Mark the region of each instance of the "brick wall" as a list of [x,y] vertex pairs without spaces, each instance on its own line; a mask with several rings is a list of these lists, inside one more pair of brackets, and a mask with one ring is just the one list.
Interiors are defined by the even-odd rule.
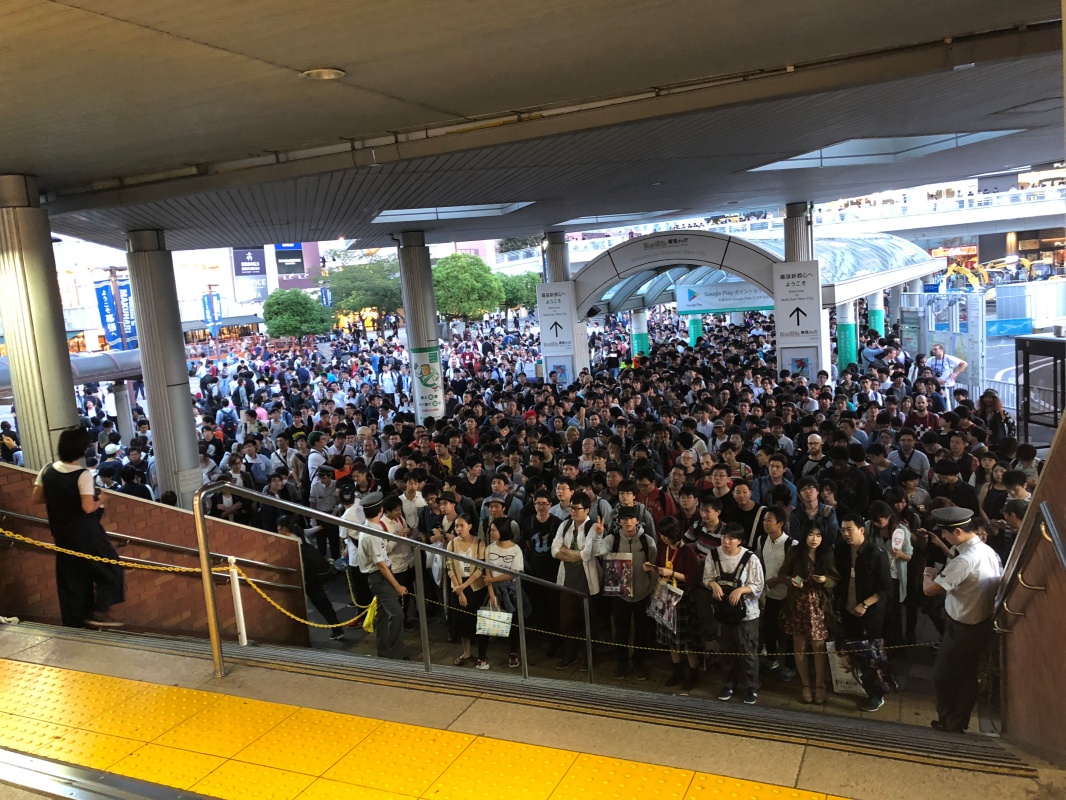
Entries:
[[[126,601],[114,611],[131,629],[163,633],[207,636],[207,622],[200,574],[190,576],[130,569],[126,571]],[[0,539],[0,615],[56,624],[60,621],[54,574],[54,555],[33,547],[10,547]],[[210,551],[296,569],[296,573],[264,568],[241,566],[251,578],[303,586],[298,542],[256,529],[212,519],[208,521]],[[193,516],[190,512],[109,492],[103,524],[107,531],[193,548],[197,548]],[[44,507],[31,504],[34,472],[0,464],[0,527],[38,540],[52,542],[48,526],[2,517],[4,511],[44,518]],[[308,646],[307,627],[292,621],[265,602],[249,586],[242,586],[241,594],[249,637],[257,641]],[[197,555],[132,544],[123,546],[121,540],[112,539],[123,556],[176,565],[199,567]],[[230,586],[225,582],[215,584],[220,628],[225,638],[237,638]],[[265,592],[283,607],[302,618],[307,618],[303,591],[265,587]]]
[[[1049,503],[1056,525],[1060,531],[1066,530],[1066,494],[1062,490],[1062,477],[1066,472],[1066,426],[1060,426],[1056,434],[1013,553],[1007,564],[1008,571],[1020,565],[1025,584],[1047,588],[1043,591],[1031,590],[1017,584],[1005,601],[1010,610],[1026,616],[998,615],[999,625],[1011,632],[1000,635],[1003,672],[1001,680],[1004,735],[1008,741],[1061,767],[1066,767],[1066,694],[1061,689],[1063,657],[1066,652],[1066,625],[1061,612],[1066,605],[1066,571],[1059,562],[1053,546],[1033,523],[1037,517],[1036,510],[1043,501]],[[1023,561],[1019,556],[1023,551],[1028,555]]]

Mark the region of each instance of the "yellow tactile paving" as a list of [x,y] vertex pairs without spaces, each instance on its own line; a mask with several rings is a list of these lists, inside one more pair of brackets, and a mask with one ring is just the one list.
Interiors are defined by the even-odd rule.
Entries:
[[0,747],[27,753],[35,753],[42,747],[59,739],[72,729],[66,726],[25,717],[2,713],[0,717]]
[[188,719],[217,700],[217,696],[205,693],[176,687],[141,684],[144,688],[135,695],[111,707],[82,726],[85,729],[145,742],[152,741]]
[[605,800],[626,797],[640,798],[644,800],[683,800],[694,775],[693,771],[585,754],[580,754],[557,788],[550,796],[551,800]]
[[147,744],[109,768],[111,772],[133,778],[184,790],[190,788],[224,763],[225,759],[216,756],[208,755],[151,744]]
[[234,760],[278,768],[319,777],[382,723],[376,720],[311,709],[300,709],[234,756]]
[[480,796],[535,800],[844,800],[818,793],[666,767],[402,724],[0,659],[0,747],[85,766],[227,800],[457,800]]
[[298,800],[414,800],[411,796],[403,795],[392,792],[382,791],[320,778],[313,783],[305,792],[298,796]]
[[775,786],[738,779],[696,772],[684,800],[825,800],[825,794],[785,787]]
[[296,711],[297,707],[227,696],[215,695],[216,701],[154,741],[158,744],[171,747],[230,758]]
[[312,776],[229,760],[192,787],[190,791],[228,800],[291,800],[303,792],[314,780]]
[[422,797],[428,800],[467,800],[471,795],[472,787],[477,787],[477,792],[487,797],[506,798],[521,798],[525,800],[547,800],[577,758],[577,753],[480,737],[472,742]]
[[[372,732],[323,776],[330,779],[418,797],[429,788],[475,738],[474,736],[396,723],[385,722]],[[380,769],[368,768],[368,765],[381,765]]]
[[38,749],[34,755],[101,770],[106,770],[142,746],[141,742],[84,730],[70,730],[59,739]]

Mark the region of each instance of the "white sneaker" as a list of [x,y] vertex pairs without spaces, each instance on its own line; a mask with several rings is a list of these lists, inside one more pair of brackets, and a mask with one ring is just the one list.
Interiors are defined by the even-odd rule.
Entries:
[[490,670],[490,663],[486,660],[481,659],[477,659],[475,664],[475,668],[479,670]]
[[0,624],[8,624],[15,625],[19,624],[19,617],[6,617],[0,616]]

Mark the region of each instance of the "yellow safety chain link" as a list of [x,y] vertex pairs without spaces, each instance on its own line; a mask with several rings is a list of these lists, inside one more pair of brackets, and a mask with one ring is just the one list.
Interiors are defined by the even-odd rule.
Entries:
[[[189,567],[141,564],[98,556],[68,549],[49,543],[34,539],[9,531],[0,529],[0,536],[51,551],[101,563],[111,564],[125,568],[168,573],[201,574],[200,568]],[[328,629],[351,626],[361,621],[366,613],[365,607],[359,606],[361,613],[349,620],[341,622],[337,625],[318,623],[303,619],[286,610],[271,598],[239,567],[235,567],[238,574],[251,588],[271,605],[286,616],[310,627]],[[229,565],[212,568],[212,573],[228,575],[230,569]]]
[[[18,541],[48,550],[102,563],[107,563],[127,568],[161,572],[184,573],[200,573],[200,568],[141,564],[126,562],[74,551],[1,529],[0,535]],[[239,567],[235,567],[238,574],[253,590],[269,604],[284,615],[295,621],[314,628],[327,629],[352,626],[363,620],[369,607],[360,605],[356,602],[350,574],[346,571],[349,592],[352,602],[361,611],[358,615],[337,625],[317,623],[301,618],[285,609],[270,597]],[[526,626],[525,631],[583,642],[587,641],[585,637],[573,636]],[[750,654],[715,651],[697,651],[685,650],[686,655],[711,656],[745,656]],[[446,608],[450,612],[464,613],[476,617],[476,613],[460,607],[446,606],[438,601],[425,598],[425,602]],[[932,647],[934,643],[917,643],[901,645],[883,646],[885,650]],[[814,651],[765,653],[766,657],[775,657],[820,654]],[[641,647],[633,645],[631,649],[649,652],[671,652],[668,648],[656,647]],[[614,647],[617,643],[592,638],[592,643]],[[220,574],[228,574],[230,567],[215,567],[212,572]],[[835,650],[836,654],[844,655],[863,651]],[[407,592],[411,598],[418,597],[412,592]]]
[[[525,632],[533,632],[555,637],[583,642],[587,641],[585,636],[574,636],[525,626]],[[689,655],[706,656],[746,656],[751,654],[719,651],[699,651],[687,650],[683,652]],[[827,652],[823,651],[812,651],[779,652],[760,654],[769,657],[777,657],[803,655],[818,655]],[[933,647],[933,643],[922,643],[887,646],[882,647],[886,650]],[[633,645],[625,645],[629,648],[649,652],[658,652],[667,653],[672,652],[669,648],[655,647],[644,647]],[[476,617],[476,613],[460,607],[447,606],[449,613],[457,612]],[[592,639],[592,643],[613,647],[620,646],[616,642]],[[833,652],[839,655],[864,652],[860,650],[842,650],[838,649]],[[443,607],[446,607],[438,601],[426,598],[426,602]],[[415,597],[414,593],[409,592],[409,596]]]
[[370,604],[362,605],[357,602],[355,595],[351,577],[350,570],[346,568],[345,572],[350,600],[354,607],[360,609],[365,609],[369,608]]

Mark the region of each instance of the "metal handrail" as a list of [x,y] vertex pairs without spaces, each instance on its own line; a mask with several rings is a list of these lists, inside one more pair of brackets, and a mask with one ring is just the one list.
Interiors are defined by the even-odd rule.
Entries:
[[[561,592],[576,595],[582,598],[586,632],[586,652],[589,682],[593,683],[591,622],[589,593],[567,587],[467,556],[449,551],[443,548],[348,521],[340,517],[277,498],[223,481],[202,485],[193,495],[193,511],[198,543],[215,677],[223,678],[226,674],[222,650],[213,582],[210,578],[209,546],[204,501],[214,494],[224,490],[239,497],[260,502],[297,515],[324,521],[332,525],[370,534],[386,541],[402,544],[422,552],[428,552],[495,572],[509,575],[514,579],[518,604],[517,619],[523,678],[528,678],[522,582],[525,581]],[[416,603],[418,610],[425,672],[432,672],[426,611],[423,569],[415,568]]]
[[1022,544],[1022,550],[1007,560],[1014,567],[1006,576],[997,595],[993,619],[997,620],[1003,611],[1009,616],[1024,616],[1024,613],[1015,612],[1007,607],[1007,602],[1017,585],[1029,590],[1040,590],[1044,588],[1028,585],[1023,580],[1023,572],[1035,547],[1043,538],[1052,544],[1062,569],[1066,569],[1066,543],[1055,522],[1050,503],[1044,500],[1033,512],[1038,514]]
[[[198,549],[121,533],[105,530],[105,534],[111,538],[123,540],[128,544],[137,544],[190,554],[198,554]],[[235,557],[239,564],[280,572],[293,573],[299,572],[296,568],[282,566],[240,557]],[[46,518],[22,514],[5,510],[0,510],[0,519],[7,517],[44,525],[50,524]],[[223,563],[228,563],[229,555],[219,553],[209,554]],[[290,586],[287,584],[276,584],[282,586]]]

